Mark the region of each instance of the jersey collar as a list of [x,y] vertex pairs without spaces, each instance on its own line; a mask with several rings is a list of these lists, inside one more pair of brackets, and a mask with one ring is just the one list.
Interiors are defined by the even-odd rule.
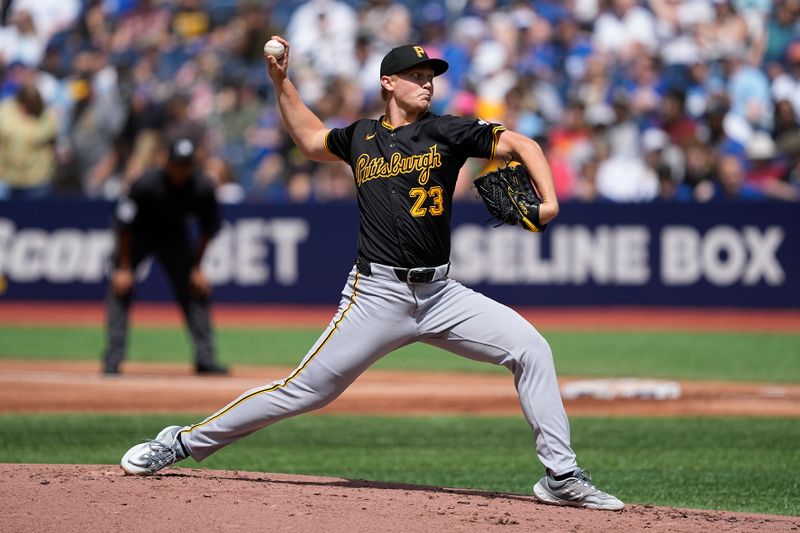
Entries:
[[382,115],[379,120],[380,124],[384,128],[389,131],[394,131],[404,127],[416,123],[414,122],[419,122],[427,118],[431,115],[431,111],[426,111],[423,115],[419,117],[416,121],[411,123],[402,125],[403,126],[394,127],[386,121],[386,116]]

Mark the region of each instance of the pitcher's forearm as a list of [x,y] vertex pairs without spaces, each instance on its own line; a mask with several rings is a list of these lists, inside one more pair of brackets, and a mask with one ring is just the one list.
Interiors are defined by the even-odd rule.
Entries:
[[305,105],[288,75],[289,60],[291,53],[291,47],[288,41],[277,35],[271,37],[284,46],[284,54],[277,58],[271,55],[264,55],[267,62],[267,73],[273,83],[275,89],[277,102],[284,126],[292,139],[304,156],[308,159],[315,161],[333,161],[339,159],[326,150],[325,137],[328,130],[320,119]]
[[516,132],[506,131],[501,134],[497,148],[497,155],[502,158],[516,161],[525,165],[531,175],[533,183],[541,197],[540,215],[542,223],[547,223],[557,216],[559,209],[552,172],[546,157],[540,145],[531,139]]
[[324,139],[327,129],[323,123],[303,102],[293,84],[289,79],[285,77],[276,87],[278,107],[285,127],[293,140],[305,157],[314,160],[329,160],[332,156],[325,150]]
[[532,177],[534,184],[542,199],[542,203],[550,205],[555,211],[554,216],[558,211],[558,200],[556,194],[551,168],[540,146],[535,142],[526,146],[519,155],[521,162],[526,165]]

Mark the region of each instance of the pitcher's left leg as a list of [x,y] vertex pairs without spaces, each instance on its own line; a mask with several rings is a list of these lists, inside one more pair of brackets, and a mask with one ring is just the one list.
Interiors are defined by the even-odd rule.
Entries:
[[446,287],[425,304],[430,305],[421,325],[423,336],[420,340],[468,358],[505,366],[513,372],[524,415],[534,431],[538,457],[545,467],[555,475],[571,472],[577,467],[575,454],[571,447],[569,422],[561,398],[550,346],[534,327],[513,310],[450,279]]

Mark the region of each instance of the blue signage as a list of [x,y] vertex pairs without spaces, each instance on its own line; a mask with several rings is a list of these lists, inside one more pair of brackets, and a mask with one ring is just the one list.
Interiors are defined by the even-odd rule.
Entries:
[[[457,204],[454,210],[451,275],[476,290],[510,305],[593,306],[688,306],[800,308],[800,206],[792,203],[764,203],[676,204],[591,204],[563,203],[560,215],[544,234],[532,234],[517,227],[493,227],[482,204]],[[250,204],[223,207],[225,225],[208,249],[203,267],[215,286],[215,301],[266,303],[335,304],[356,255],[358,220],[355,204],[339,203],[313,206]],[[109,225],[113,205],[98,201],[60,201],[0,202],[0,300],[102,300],[115,239]],[[169,300],[172,294],[157,262],[146,262],[139,268],[136,297],[143,300]]]

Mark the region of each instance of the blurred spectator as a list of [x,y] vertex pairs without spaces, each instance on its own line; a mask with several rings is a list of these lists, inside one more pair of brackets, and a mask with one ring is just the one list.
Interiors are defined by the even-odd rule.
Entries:
[[239,12],[228,24],[231,34],[230,52],[235,66],[244,65],[254,67],[257,71],[260,80],[263,76],[263,44],[270,36],[279,32],[272,20],[269,7],[259,0],[248,0],[239,3]]
[[219,141],[230,148],[243,149],[246,141],[246,131],[260,118],[262,105],[253,87],[247,85],[243,80],[234,79],[227,82],[215,95],[215,106],[218,116],[218,127],[221,138]]
[[475,114],[483,119],[491,121],[499,120],[502,115],[502,106],[506,93],[516,84],[517,74],[512,67],[513,63],[510,52],[500,41],[492,39],[484,41],[476,47],[468,77],[475,88],[476,103]]
[[[339,0],[308,0],[295,10],[286,28],[287,39],[291,44],[295,69],[301,71],[304,67],[312,69],[314,73],[323,76],[353,76],[356,71],[354,57],[355,44],[358,27],[356,11],[346,3]],[[303,99],[315,104],[322,92],[301,95]]]
[[709,145],[719,154],[735,154],[743,158],[745,157],[744,144],[728,135],[726,128],[727,126],[725,119],[728,115],[729,108],[726,101],[719,99],[710,100],[707,110],[703,117],[703,123],[699,129],[697,137],[699,141]]
[[191,41],[206,36],[210,30],[210,17],[208,12],[204,9],[203,0],[178,0],[178,7],[173,11],[172,22],[172,28],[176,36],[183,41]]
[[589,203],[608,200],[601,195],[597,185],[597,178],[600,162],[600,158],[592,157],[584,162],[580,170],[578,182],[576,185],[574,199],[581,202]]
[[[636,202],[652,197],[676,199],[685,188],[699,200],[707,199],[717,173],[701,161],[738,156],[749,174],[783,168],[780,179],[770,179],[765,197],[792,199],[800,165],[800,0],[575,0],[567,3],[550,0],[460,0],[448,3],[425,0],[296,0],[292,2],[177,0],[13,0],[6,8],[0,31],[0,101],[11,98],[32,79],[57,121],[59,131],[53,193],[115,197],[156,161],[157,150],[167,136],[187,135],[197,143],[200,159],[211,168],[222,160],[248,200],[321,202],[336,200],[343,176],[333,177],[320,167],[309,164],[291,148],[274,112],[272,88],[263,75],[263,44],[273,33],[287,36],[292,44],[294,82],[302,96],[330,127],[348,123],[356,116],[377,116],[383,107],[372,89],[385,50],[400,42],[418,42],[450,63],[450,70],[438,80],[431,111],[494,119],[531,137],[550,139],[556,180],[561,197]],[[767,163],[750,161],[744,149],[760,131],[775,141],[775,156]],[[455,194],[458,199],[473,200],[469,181],[489,165],[485,160],[466,164]],[[632,161],[635,176],[622,176],[614,187],[604,180],[621,161]],[[666,131],[666,147],[649,150],[660,137]],[[630,184],[647,182],[646,193]],[[695,146],[698,142],[708,146],[704,156]],[[600,181],[585,177],[599,173]]]
[[679,91],[673,90],[664,95],[660,107],[660,127],[666,132],[669,137],[671,142],[685,149],[696,137],[697,131],[697,124],[694,119],[687,114],[685,110],[685,94]]
[[800,149],[800,123],[792,105],[788,100],[783,99],[776,101],[774,110],[775,112],[773,137],[780,152],[787,154],[797,153]]
[[693,142],[686,147],[686,161],[683,182],[694,191],[695,198],[701,201],[707,201],[711,192],[710,185],[713,181],[714,161],[713,151],[705,144],[698,142]]
[[771,88],[772,96],[776,101],[783,100],[788,100],[792,104],[795,114],[800,116],[800,29],[798,32],[798,38],[787,47],[785,55],[785,68],[774,77]]
[[668,75],[672,77],[681,75],[680,69],[675,67],[689,65],[700,57],[709,57],[698,41],[704,25],[709,25],[714,16],[710,0],[649,0],[649,4],[657,18],[656,25],[656,30],[659,40],[658,53],[662,62],[669,71]]
[[156,94],[159,89],[154,76],[155,68],[155,59],[150,52],[142,55],[128,73],[125,90],[129,106],[127,119],[120,135],[118,146],[120,150],[120,155],[124,160],[122,174],[123,185],[128,188],[133,180],[149,168],[155,165],[158,149],[163,140],[161,133],[166,128],[167,116],[166,105],[156,101]]
[[581,30],[577,18],[566,13],[556,24],[553,40],[556,56],[557,70],[564,73],[555,75],[558,91],[562,98],[567,98],[586,75],[588,60],[593,51],[589,36]]
[[[622,91],[613,91],[611,75],[611,56],[606,54],[599,53],[595,53],[587,57],[585,66],[586,68],[584,75],[576,87],[571,89],[570,94],[584,103],[587,107],[607,103],[616,97],[621,100],[625,96]],[[627,109],[627,100],[624,104]]]
[[706,57],[717,58],[735,56],[744,56],[751,45],[749,41],[749,31],[745,20],[737,11],[731,0],[710,0],[714,10],[713,18],[698,25],[697,30],[697,39]]
[[80,191],[89,196],[118,196],[121,182],[108,180],[115,174],[119,161],[115,149],[115,141],[124,126],[127,111],[120,94],[116,69],[108,64],[106,54],[96,48],[89,48],[77,55],[73,67],[73,74],[65,80],[65,88],[70,95],[62,126],[63,144],[61,155],[64,169],[59,186],[68,191]]
[[324,202],[347,200],[351,200],[355,198],[355,190],[352,184],[352,174],[349,166],[343,162],[338,162],[321,165],[314,178],[314,194],[317,201]]
[[597,172],[597,186],[598,194],[615,202],[640,202],[651,201],[657,196],[659,187],[658,179],[654,171],[646,165],[642,159],[623,156],[611,156],[600,163]]
[[723,64],[728,82],[727,90],[730,100],[730,110],[725,120],[730,123],[728,134],[738,141],[745,144],[755,129],[771,129],[773,114],[769,81],[766,75],[760,70],[746,63],[742,57],[734,52],[723,57]]
[[[611,153],[610,127],[614,124],[616,117],[613,110],[609,105],[601,104],[586,109],[584,113],[585,120],[590,128],[590,139],[591,147],[584,158],[591,156],[603,159],[607,158]],[[638,136],[638,129],[636,133]]]
[[612,102],[613,118],[609,126],[607,135],[609,143],[610,155],[615,155],[633,157],[638,157],[640,154],[639,139],[640,131],[638,126],[633,119],[628,104],[627,99],[622,92],[615,95]]
[[684,194],[687,190],[690,198],[693,186],[685,184],[686,163],[684,157],[685,152],[678,145],[671,143],[667,133],[657,128],[649,128],[642,133],[641,140],[641,149],[646,166],[656,173],[660,180],[667,177],[675,184],[674,191],[682,199],[686,199]]
[[527,27],[523,29],[524,49],[519,61],[519,65],[522,72],[550,81],[554,80],[556,73],[556,69],[560,67],[558,55],[559,51],[554,36],[554,28],[548,20],[542,17],[534,17]]
[[411,39],[412,33],[412,19],[410,10],[405,5],[389,0],[366,0],[361,7],[358,14],[358,24],[360,32],[367,33],[375,39],[377,48],[383,52],[400,45],[408,43]]
[[22,12],[30,13],[33,25],[43,41],[47,42],[51,36],[72,24],[79,15],[82,2],[78,0],[12,0],[10,10],[12,18]]
[[686,85],[685,90],[686,112],[692,117],[696,119],[702,119],[703,115],[708,109],[714,95],[720,93],[713,86],[709,63],[700,56],[696,56],[686,67]]
[[585,109],[582,103],[577,101],[572,101],[567,106],[562,124],[553,127],[549,136],[550,149],[548,153],[551,160],[563,160],[574,172],[578,169],[583,161],[591,154],[592,148],[590,128],[585,116]]
[[789,170],[784,159],[779,155],[774,141],[768,133],[759,131],[752,136],[746,147],[746,151],[749,162],[745,175],[745,181],[747,185],[757,188],[767,196],[772,198],[790,201],[797,201],[800,197],[800,190],[788,182],[788,176]]
[[644,54],[636,57],[621,72],[621,80],[615,92],[624,94],[634,118],[641,124],[653,123],[657,119],[657,115],[664,90],[658,58],[653,55]]
[[31,67],[37,67],[43,58],[46,45],[46,39],[36,28],[32,15],[27,10],[18,10],[11,19],[11,25],[0,28],[0,65],[18,62]]
[[230,166],[223,158],[217,157],[211,157],[207,162],[205,166],[204,171],[214,185],[215,193],[218,203],[223,204],[236,204],[242,202],[245,197],[245,192],[241,185],[236,181]]
[[152,45],[158,47],[168,44],[166,41],[169,34],[168,29],[170,21],[170,15],[166,8],[159,6],[152,0],[138,0],[134,9],[125,13],[118,22],[111,44],[111,50],[116,53],[123,54],[133,49],[138,48],[142,49]]
[[299,172],[292,175],[288,180],[286,190],[289,201],[296,203],[315,203],[317,199],[314,193],[313,177],[307,172]]
[[657,44],[655,26],[655,19],[652,13],[640,5],[634,0],[609,0],[607,8],[599,15],[594,24],[593,43],[597,50],[613,54],[625,60],[631,60],[643,54],[648,55],[656,49]]
[[167,103],[166,114],[166,123],[165,138],[176,138],[181,137],[190,139],[196,147],[199,164],[204,165],[209,156],[207,144],[206,145],[208,129],[206,121],[194,119],[190,114],[191,98],[185,91],[174,93]]
[[800,17],[800,0],[776,0],[773,4],[771,13],[766,21],[766,25],[761,39],[759,39],[754,48],[754,64],[765,67],[772,63],[782,63],[785,59],[785,53],[790,43],[798,37],[798,21]]
[[502,118],[502,122],[508,129],[517,131],[531,138],[539,137],[544,134],[546,124],[543,117],[538,112],[539,106],[530,93],[526,92],[524,84],[517,84],[509,90],[506,94],[503,107],[505,112]]
[[692,200],[692,191],[683,183],[676,180],[668,166],[662,164],[655,168],[654,170],[658,178],[659,186],[659,191],[655,201],[662,202],[684,202]]
[[716,181],[714,193],[711,199],[715,201],[730,200],[759,200],[764,198],[764,194],[756,187],[745,182],[745,173],[743,165],[739,157],[731,155],[726,155],[719,159],[716,166]]
[[55,166],[55,141],[57,133],[57,124],[54,110],[46,106],[35,84],[29,83],[19,89],[16,96],[0,102],[0,199],[33,198],[40,198],[48,195]]
[[379,79],[380,66],[384,53],[376,46],[371,32],[361,31],[357,37],[355,52],[358,74],[356,80],[358,84],[358,90],[364,98],[365,107],[369,107],[373,106],[380,107],[382,103],[380,96],[375,94],[374,87],[375,79]]

